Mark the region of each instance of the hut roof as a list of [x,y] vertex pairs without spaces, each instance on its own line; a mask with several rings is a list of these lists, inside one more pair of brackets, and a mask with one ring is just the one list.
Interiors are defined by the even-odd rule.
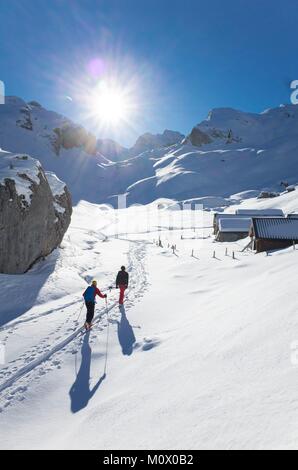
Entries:
[[233,213],[219,213],[215,214],[214,222],[219,224],[220,220],[227,219],[245,219],[250,218],[250,216],[244,215],[237,215]]
[[261,239],[289,240],[298,240],[298,219],[290,218],[271,218],[266,217],[262,218],[253,218],[252,221],[255,237]]
[[284,212],[280,209],[255,209],[257,210],[251,209],[237,209],[236,211],[236,215],[243,215],[248,217],[261,216],[277,216],[284,217]]
[[219,220],[219,231],[222,232],[244,233],[248,232],[250,228],[251,224],[251,218],[246,218],[242,217],[238,218],[234,216],[233,218],[224,218]]

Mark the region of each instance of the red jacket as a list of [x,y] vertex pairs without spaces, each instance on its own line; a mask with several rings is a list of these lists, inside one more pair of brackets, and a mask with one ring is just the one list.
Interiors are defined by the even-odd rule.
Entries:
[[101,292],[96,286],[95,290],[94,299],[96,296],[97,295],[102,298],[105,298],[105,295],[101,293]]

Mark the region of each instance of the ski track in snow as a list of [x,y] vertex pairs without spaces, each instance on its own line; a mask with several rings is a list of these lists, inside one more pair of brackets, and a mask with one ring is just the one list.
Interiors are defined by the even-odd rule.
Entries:
[[[75,300],[57,308],[51,309],[36,315],[31,315],[14,322],[1,329],[8,331],[7,335],[16,334],[16,330],[24,323],[32,321],[36,322],[49,315],[60,310],[71,309],[70,313],[56,329],[54,333],[48,335],[36,345],[16,359],[10,362],[8,366],[0,371],[0,409],[0,413],[15,400],[21,401],[25,399],[25,393],[31,382],[38,380],[55,368],[61,368],[64,354],[77,354],[80,345],[80,341],[75,345],[75,340],[82,337],[85,333],[79,325],[77,310],[75,315],[72,310],[73,306],[77,304],[80,300]],[[145,264],[146,252],[146,242],[141,240],[126,240],[129,244],[128,259],[128,271],[130,275],[130,286],[127,292],[125,305],[127,310],[140,300],[148,286]],[[93,332],[100,331],[107,327],[106,310],[104,306],[95,317],[94,322]],[[108,305],[109,322],[113,323],[119,320],[119,314],[116,301],[113,301],[112,305]],[[148,348],[152,347],[150,338],[146,343]],[[98,336],[92,335],[91,344],[96,340]],[[65,338],[63,335],[63,330],[69,333]],[[51,346],[54,341],[55,345]]]

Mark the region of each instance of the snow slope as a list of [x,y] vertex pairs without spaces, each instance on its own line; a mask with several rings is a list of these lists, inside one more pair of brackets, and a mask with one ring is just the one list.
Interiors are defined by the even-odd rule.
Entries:
[[[5,345],[6,363],[0,370],[0,448],[44,448],[139,449],[278,448],[297,449],[298,401],[296,391],[297,373],[296,346],[298,327],[296,285],[296,268],[298,252],[291,249],[274,252],[269,256],[241,252],[245,242],[215,244],[212,235],[212,213],[200,212],[196,221],[192,221],[193,213],[185,211],[183,237],[177,228],[181,215],[178,211],[154,210],[154,206],[114,212],[93,204],[82,202],[75,208],[71,225],[62,247],[23,276],[0,276],[0,315],[2,325],[0,339]],[[103,301],[99,300],[97,307],[97,322],[90,334],[81,335],[79,327],[83,321],[81,294],[88,281],[95,276],[104,292],[113,281],[119,266],[124,263],[128,266],[131,281],[124,312],[120,313],[115,304],[118,293],[112,291],[108,303],[108,321]],[[271,201],[246,200],[239,206],[265,208],[277,203],[286,212],[298,210],[298,198],[294,192]],[[157,247],[153,240],[160,236],[164,247]],[[177,244],[176,255],[167,245]],[[146,233],[149,222],[152,230],[162,231]],[[117,224],[121,233],[114,237]],[[7,298],[13,299],[7,311]]]

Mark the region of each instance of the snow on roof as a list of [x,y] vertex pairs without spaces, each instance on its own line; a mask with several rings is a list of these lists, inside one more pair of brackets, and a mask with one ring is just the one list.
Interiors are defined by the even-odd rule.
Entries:
[[279,216],[284,217],[284,214],[282,210],[280,209],[263,209],[259,210],[247,209],[237,209],[236,211],[236,215],[244,215],[253,217],[254,216]]
[[271,239],[297,240],[298,240],[298,219],[290,218],[253,218],[252,221],[256,238]]
[[247,215],[237,214],[237,215],[233,213],[217,213],[214,215],[215,219],[213,219],[219,222],[222,219],[229,219],[238,218],[236,219],[244,218],[248,218],[248,216]]
[[221,219],[219,221],[219,231],[222,232],[238,232],[236,233],[242,232],[244,233],[249,231],[251,224],[251,218],[240,218],[235,217],[231,218],[227,218]]
[[32,183],[40,184],[39,174],[41,170],[41,166],[39,161],[25,154],[14,154],[1,151],[0,154],[0,185],[5,185],[5,180],[14,180],[16,191],[19,196],[24,196],[24,200],[29,206],[31,202],[32,188],[31,190]]

